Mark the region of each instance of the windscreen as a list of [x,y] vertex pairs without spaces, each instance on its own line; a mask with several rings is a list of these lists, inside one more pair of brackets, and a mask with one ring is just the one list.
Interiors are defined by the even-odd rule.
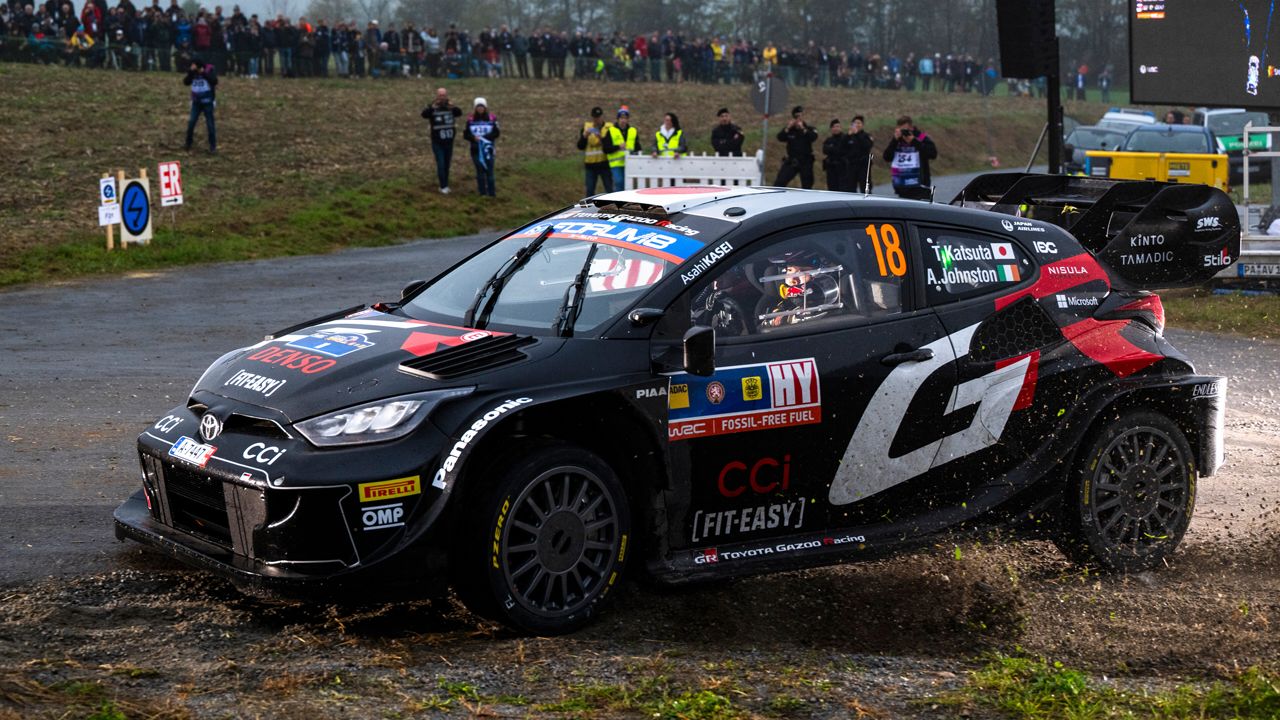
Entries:
[[1078,128],[1067,138],[1066,143],[1080,149],[1093,150],[1114,150],[1122,145],[1125,139],[1125,134],[1101,129]]
[[1208,115],[1208,127],[1217,135],[1237,135],[1242,134],[1244,125],[1251,121],[1254,127],[1266,127],[1270,125],[1267,114],[1260,112],[1251,112],[1247,113],[1227,113]]
[[1131,134],[1124,150],[1138,152],[1206,153],[1211,152],[1206,137],[1200,133],[1148,131],[1139,130]]
[[[621,213],[600,212],[586,208],[572,208],[554,217],[522,228],[488,247],[437,279],[401,309],[412,318],[447,324],[496,329],[527,334],[589,334],[607,327],[665,278],[677,273],[686,260],[696,264],[710,250],[705,243],[724,234],[733,225],[694,218],[688,223]],[[565,333],[566,314],[572,314],[572,333]]]

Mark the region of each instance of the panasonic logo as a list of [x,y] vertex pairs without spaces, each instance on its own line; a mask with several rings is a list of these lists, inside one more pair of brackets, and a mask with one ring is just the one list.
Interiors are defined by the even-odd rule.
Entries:
[[525,397],[506,401],[486,413],[474,422],[470,427],[453,446],[449,454],[435,474],[431,485],[442,490],[447,487],[447,477],[454,469],[462,453],[481,431],[494,420],[511,410],[533,401],[532,398]]

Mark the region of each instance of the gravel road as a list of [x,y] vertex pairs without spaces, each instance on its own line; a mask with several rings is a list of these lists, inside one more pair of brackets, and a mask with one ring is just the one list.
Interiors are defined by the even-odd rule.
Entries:
[[859,710],[881,717],[954,715],[955,710],[920,701],[960,684],[982,650],[1022,648],[1101,673],[1123,672],[1155,686],[1280,656],[1280,638],[1268,625],[1280,621],[1280,344],[1170,330],[1167,336],[1204,371],[1231,377],[1227,468],[1203,483],[1194,521],[1184,546],[1166,570],[1121,578],[1085,575],[1045,543],[943,547],[880,562],[757,578],[671,594],[629,585],[601,623],[568,639],[520,639],[476,619],[449,601],[400,602],[372,608],[273,604],[243,597],[218,579],[178,566],[112,536],[110,511],[138,485],[135,434],[185,396],[204,367],[222,352],[325,310],[395,297],[407,281],[432,275],[488,239],[477,236],[320,256],[220,265],[0,291],[0,717],[59,716],[68,705],[65,688],[91,683],[90,699],[106,697],[140,713],[294,717],[471,714],[477,710],[517,716],[557,709],[610,707],[599,688],[622,688],[663,698],[710,690],[754,714],[847,717]]

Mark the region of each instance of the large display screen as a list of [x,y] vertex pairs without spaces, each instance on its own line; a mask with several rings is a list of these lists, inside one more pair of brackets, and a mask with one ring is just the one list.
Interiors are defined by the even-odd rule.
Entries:
[[1280,17],[1274,0],[1128,0],[1131,43],[1132,100],[1137,103],[1260,108],[1280,108]]

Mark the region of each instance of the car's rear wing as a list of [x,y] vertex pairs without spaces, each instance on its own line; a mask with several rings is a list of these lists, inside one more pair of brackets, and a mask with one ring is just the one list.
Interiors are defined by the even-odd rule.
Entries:
[[1100,179],[1087,177],[1020,173],[991,173],[977,176],[950,203],[1054,223],[1069,231],[1116,277],[1139,289],[1197,285],[1207,281],[1239,257],[1241,234],[1239,216],[1231,200],[1223,191],[1203,185]]

